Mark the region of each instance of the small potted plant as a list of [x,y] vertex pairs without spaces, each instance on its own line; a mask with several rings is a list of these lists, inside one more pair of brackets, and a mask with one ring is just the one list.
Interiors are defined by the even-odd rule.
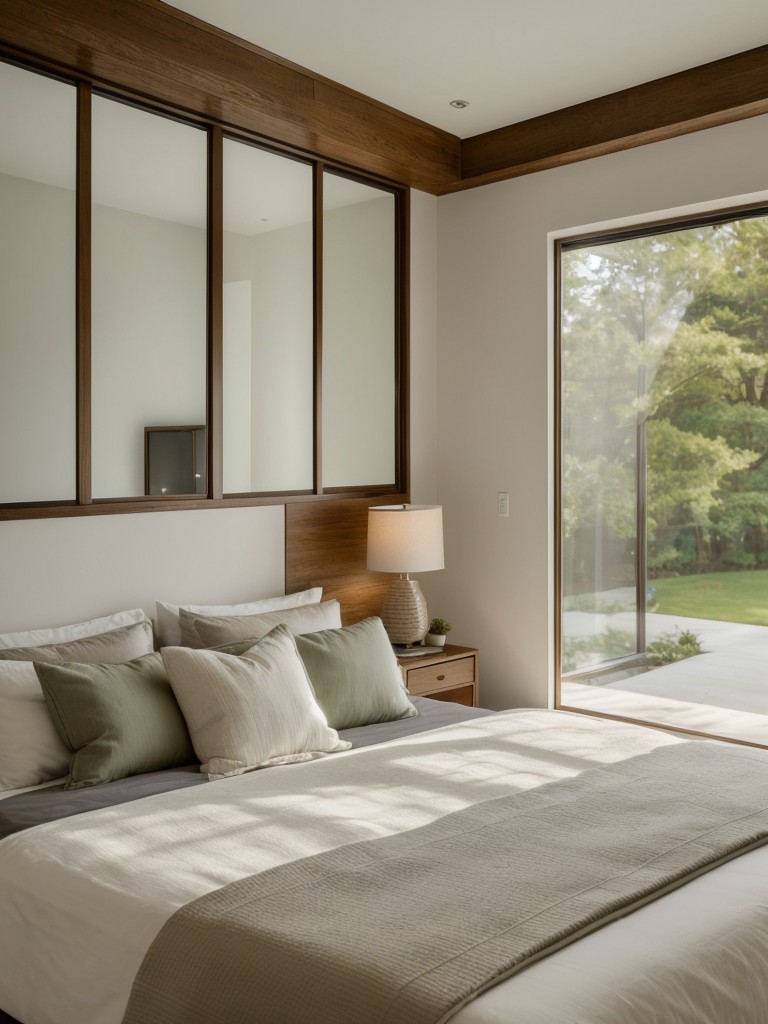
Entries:
[[446,639],[446,635],[451,629],[451,625],[445,618],[433,618],[430,622],[427,633],[424,639],[425,644],[429,646],[442,647],[445,643]]

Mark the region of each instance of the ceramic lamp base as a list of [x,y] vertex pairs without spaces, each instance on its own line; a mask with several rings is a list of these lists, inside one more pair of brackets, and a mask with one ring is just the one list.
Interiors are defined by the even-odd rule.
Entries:
[[392,580],[384,605],[381,616],[386,631],[392,644],[410,644],[420,642],[426,634],[428,623],[426,602],[418,582],[414,580],[401,578]]

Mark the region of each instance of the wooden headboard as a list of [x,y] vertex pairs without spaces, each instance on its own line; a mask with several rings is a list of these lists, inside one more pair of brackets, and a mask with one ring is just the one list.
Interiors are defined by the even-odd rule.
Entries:
[[285,549],[286,553],[285,588],[287,593],[322,585],[324,599],[336,598],[341,604],[343,625],[347,625],[381,612],[391,574],[367,571],[367,513],[369,507],[382,503],[381,499],[362,498],[320,502],[290,503],[286,505]]

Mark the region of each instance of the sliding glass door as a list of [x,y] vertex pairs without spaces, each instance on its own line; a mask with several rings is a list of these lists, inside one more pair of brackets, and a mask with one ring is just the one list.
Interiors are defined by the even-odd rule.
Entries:
[[768,460],[768,216],[751,210],[747,215],[560,243],[560,320],[558,370],[559,442],[559,705],[624,716],[768,745]]

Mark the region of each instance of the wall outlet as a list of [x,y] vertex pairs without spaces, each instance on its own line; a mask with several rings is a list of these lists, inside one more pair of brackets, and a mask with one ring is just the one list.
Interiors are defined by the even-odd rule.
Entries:
[[498,492],[497,496],[498,506],[498,517],[509,517],[509,492]]

